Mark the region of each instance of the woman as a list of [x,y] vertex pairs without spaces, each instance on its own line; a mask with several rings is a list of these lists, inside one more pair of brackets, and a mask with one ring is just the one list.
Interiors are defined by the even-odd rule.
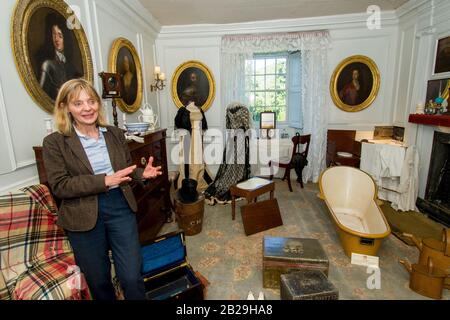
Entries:
[[126,299],[145,299],[144,284],[140,273],[141,265],[140,247],[135,215],[137,205],[129,183],[132,179],[140,181],[161,175],[161,167],[153,167],[151,156],[145,170],[132,165],[131,158],[123,132],[118,128],[106,125],[100,97],[93,87],[84,79],[73,79],[62,85],[55,102],[54,116],[58,131],[46,137],[43,143],[43,157],[49,183],[54,195],[62,201],[59,208],[57,224],[65,230],[74,252],[76,262],[85,276],[94,299],[111,300],[115,299],[115,292],[111,280],[111,267],[108,253],[111,249],[116,272]]
[[180,188],[184,178],[189,178],[197,181],[197,187],[198,191],[203,191],[207,188],[208,184],[212,182],[211,176],[203,160],[203,150],[202,131],[207,129],[207,122],[203,110],[198,107],[198,98],[196,88],[191,86],[185,89],[181,97],[181,101],[185,107],[179,109],[175,118],[175,127],[189,131],[190,137],[181,136],[180,143],[180,157],[182,160],[180,164],[180,177],[178,180],[178,188]]

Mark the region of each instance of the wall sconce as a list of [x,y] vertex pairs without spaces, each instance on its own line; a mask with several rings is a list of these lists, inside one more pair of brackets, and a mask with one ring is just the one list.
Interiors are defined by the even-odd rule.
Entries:
[[153,91],[162,90],[165,86],[164,81],[166,80],[165,75],[165,73],[161,73],[160,67],[159,66],[155,66],[154,71],[155,80],[154,84],[152,84],[150,85],[152,93]]

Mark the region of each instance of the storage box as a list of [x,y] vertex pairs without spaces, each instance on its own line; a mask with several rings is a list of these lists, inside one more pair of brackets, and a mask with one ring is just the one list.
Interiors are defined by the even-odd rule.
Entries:
[[273,228],[283,225],[283,223],[280,212],[278,204],[277,199],[270,199],[268,200],[262,201],[245,205],[241,207],[242,222],[243,222],[245,233],[247,236],[267,230]]
[[285,274],[301,270],[318,270],[323,271],[326,276],[328,276],[329,262],[327,256],[320,243],[317,239],[289,238],[264,236],[263,241],[263,288],[269,288],[280,289],[280,278],[281,274]]
[[144,244],[141,249],[142,260],[142,272],[144,279],[147,300],[204,300],[203,285],[196,275],[187,261],[184,231],[179,231],[164,235]]
[[292,273],[281,275],[281,280],[280,295],[282,300],[338,300],[339,293],[335,286],[330,282],[322,271],[314,270],[303,270]]

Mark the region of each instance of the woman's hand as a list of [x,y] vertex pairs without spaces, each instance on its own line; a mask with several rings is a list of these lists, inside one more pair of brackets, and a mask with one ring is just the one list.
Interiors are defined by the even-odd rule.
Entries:
[[114,175],[105,176],[105,184],[107,187],[119,185],[123,182],[128,182],[132,180],[129,176],[136,168],[136,165],[134,165],[118,171],[113,174]]
[[147,165],[143,173],[143,178],[147,179],[152,178],[154,178],[160,175],[162,175],[161,168],[161,166],[155,167],[153,165],[153,157],[150,157]]

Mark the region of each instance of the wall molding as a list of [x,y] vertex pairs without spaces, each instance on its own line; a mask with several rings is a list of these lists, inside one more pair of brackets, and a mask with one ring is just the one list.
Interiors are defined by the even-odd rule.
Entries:
[[31,177],[14,183],[6,186],[2,186],[0,189],[0,193],[2,194],[7,192],[10,191],[19,189],[23,187],[32,185],[39,184],[39,178],[36,174],[36,176]]
[[137,0],[119,0],[118,5],[127,11],[130,17],[135,16],[139,18],[138,20],[133,20],[133,22],[138,23],[143,27],[147,28],[152,33],[155,38],[157,37],[161,29],[161,25],[157,19]]
[[[157,34],[150,23],[146,23],[139,19],[135,19],[142,17],[137,15],[130,8],[129,4],[126,4],[124,0],[112,1],[100,1],[96,1],[97,7],[97,13],[99,8],[104,13],[108,15],[119,24],[125,26],[130,30],[133,30],[134,33],[142,32],[142,29],[154,35],[156,39]],[[134,24],[129,24],[131,20]]]
[[[168,26],[162,26],[158,39],[164,39],[182,37],[189,33],[190,38],[201,37],[221,36],[225,34],[260,33],[269,32],[286,32],[301,31],[322,30],[331,29],[336,30],[350,28],[360,27],[366,23],[368,16],[366,13],[351,14],[304,18],[292,19],[270,20],[229,24],[212,24],[190,25]],[[398,19],[395,11],[383,11],[381,15],[381,21],[384,26],[398,26]]]
[[[94,56],[93,51],[95,51],[94,46],[98,48],[99,55],[98,59],[92,59],[94,74],[98,73],[99,69],[103,70],[103,65],[101,57],[101,48],[100,43],[97,12],[97,1],[84,0],[85,11],[87,18],[86,20],[87,28],[90,32],[87,33],[87,37],[89,38],[89,42],[92,44],[91,49],[91,55]],[[101,86],[99,77],[94,76],[94,83],[97,88],[100,88]],[[92,4],[92,7],[89,5]]]
[[408,15],[415,15],[419,12],[423,12],[428,6],[434,0],[410,0],[404,4],[396,10],[397,17],[400,19],[403,18]]
[[[8,155],[10,164],[10,171],[16,171],[17,167],[16,159],[11,134],[8,118],[5,100],[4,99],[3,88],[0,82],[0,120],[2,123],[3,130],[3,134],[7,147],[6,154]],[[8,173],[7,171],[3,173]]]

